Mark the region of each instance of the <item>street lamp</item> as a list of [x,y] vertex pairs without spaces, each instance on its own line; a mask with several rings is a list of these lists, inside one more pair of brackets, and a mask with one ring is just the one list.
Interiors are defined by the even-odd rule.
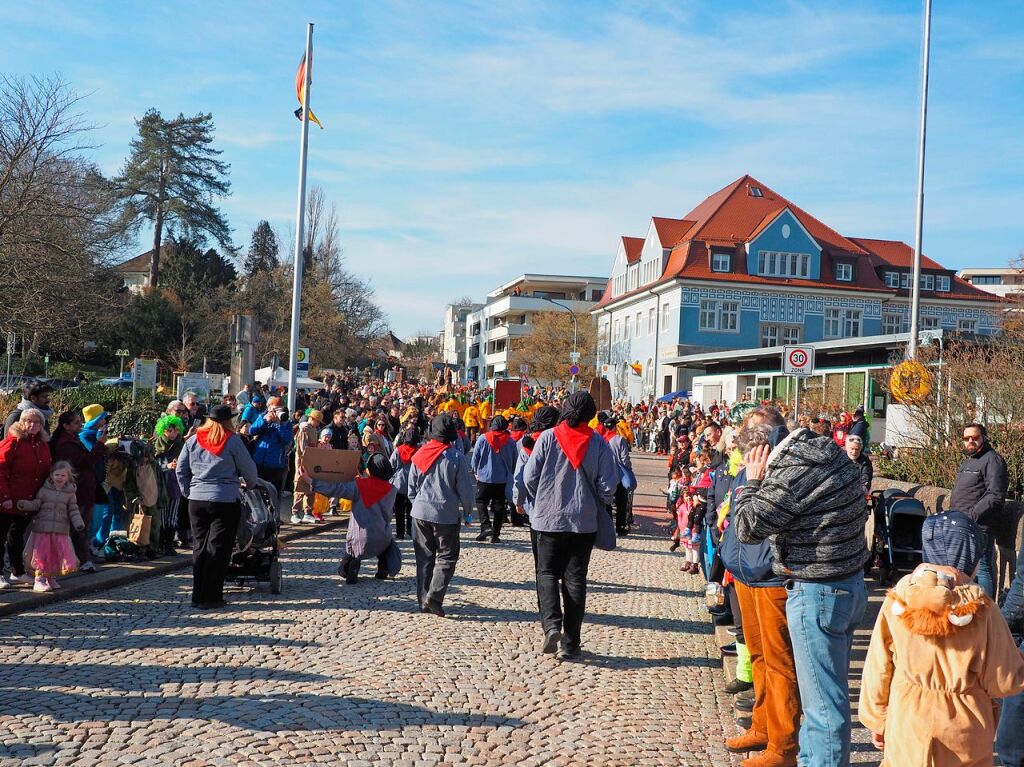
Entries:
[[[534,295],[533,297],[553,304],[569,313],[574,323],[573,344],[573,350],[571,356],[573,365],[577,364],[579,360],[579,355],[577,350],[578,332],[578,319],[576,313],[571,310],[568,306],[558,303],[553,299],[541,296]],[[573,375],[570,384],[570,391],[575,393],[576,385],[576,375]]]

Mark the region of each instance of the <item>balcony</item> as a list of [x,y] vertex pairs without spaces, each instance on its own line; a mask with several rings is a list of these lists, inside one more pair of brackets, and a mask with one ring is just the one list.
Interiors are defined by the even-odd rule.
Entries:
[[498,340],[504,338],[518,338],[529,334],[533,328],[527,324],[507,324],[494,327],[489,331],[488,340]]
[[594,306],[594,302],[573,300],[554,299],[555,304],[548,300],[525,296],[505,296],[496,300],[488,305],[488,313],[491,318],[504,316],[508,314],[518,314],[542,311],[559,311],[559,307],[567,307],[578,315],[585,312]]

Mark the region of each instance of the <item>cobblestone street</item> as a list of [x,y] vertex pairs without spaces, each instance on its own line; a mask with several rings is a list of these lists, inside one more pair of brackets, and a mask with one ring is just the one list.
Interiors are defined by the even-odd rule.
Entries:
[[561,664],[541,653],[528,534],[510,530],[502,545],[476,544],[476,527],[464,530],[463,551],[443,619],[416,612],[411,543],[403,541],[404,569],[395,581],[364,580],[346,587],[334,573],[345,533],[339,529],[287,544],[284,594],[229,588],[230,608],[213,614],[188,607],[189,574],[176,573],[4,619],[0,672],[0,765],[208,765],[316,763],[358,765],[729,765],[722,741],[732,731],[730,702],[721,692],[721,669],[696,576],[681,575],[661,536],[632,535],[617,552],[593,554],[583,660]]

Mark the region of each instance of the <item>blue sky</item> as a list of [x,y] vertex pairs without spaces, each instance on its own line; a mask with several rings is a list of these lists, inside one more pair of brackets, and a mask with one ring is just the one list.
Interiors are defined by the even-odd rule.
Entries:
[[[316,23],[313,107],[328,130],[311,130],[309,176],[337,204],[348,267],[370,279],[399,336],[440,327],[444,304],[454,296],[483,294],[525,270],[607,275],[620,234],[643,236],[650,215],[679,217],[709,194],[748,172],[844,234],[913,240],[921,17],[919,2],[515,2],[249,2],[42,2],[6,5],[0,71],[11,74],[59,72],[83,95],[85,116],[97,124],[95,159],[113,174],[125,157],[136,119],[152,106],[167,115],[212,111],[224,159],[231,164],[232,197],[222,203],[238,244],[246,244],[255,222],[267,217],[287,238],[293,230],[299,124],[294,118],[294,77],[308,20]],[[1024,4],[1009,1],[957,2],[936,2],[934,15],[924,251],[949,268],[1004,265],[1024,248],[1024,141]]]

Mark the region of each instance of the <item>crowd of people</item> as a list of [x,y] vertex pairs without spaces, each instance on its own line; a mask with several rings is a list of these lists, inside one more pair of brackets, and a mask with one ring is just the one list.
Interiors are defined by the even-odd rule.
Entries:
[[[331,377],[316,391],[303,392],[290,412],[283,391],[251,384],[206,409],[192,393],[170,403],[144,448],[162,472],[162,507],[149,550],[153,556],[176,546],[192,549],[194,606],[202,610],[224,607],[223,582],[241,512],[239,485],[265,482],[291,497],[291,522],[315,524],[346,503],[350,515],[338,576],[355,586],[363,559],[377,559],[376,578],[394,577],[402,559],[395,540],[412,536],[419,610],[444,618],[446,595],[459,561],[462,527],[479,519],[478,543],[500,546],[505,525],[530,526],[543,652],[567,660],[582,650],[589,562],[594,547],[630,533],[630,493],[636,486],[630,453],[641,448],[665,459],[672,551],[683,550],[682,571],[704,579],[713,622],[731,627],[739,672],[727,686],[748,726],[724,744],[750,767],[848,764],[852,723],[848,685],[853,637],[868,608],[864,575],[874,544],[868,424],[861,409],[840,419],[794,418],[783,409],[753,402],[700,404],[683,399],[641,404],[618,403],[601,413],[590,393],[538,388],[499,408],[488,388]],[[994,600],[994,543],[1006,529],[1006,466],[979,423],[964,427],[964,458],[946,511],[928,518],[921,533],[924,562],[896,584],[880,608],[862,680],[858,715],[888,764],[986,764],[994,748],[1006,764],[1024,764],[1024,660],[1009,626],[1019,630],[1024,617],[1024,555],[1001,613]],[[33,384],[8,420],[0,447],[0,530],[11,575],[0,586],[31,584],[40,592],[59,588],[58,575],[95,568],[97,542],[111,530],[111,496],[145,495],[145,489],[114,481],[106,414],[98,404],[59,414],[53,427],[46,386]],[[348,482],[327,482],[312,475],[302,458],[310,448],[358,450],[359,474]],[[1000,718],[992,701],[1009,697]]]

